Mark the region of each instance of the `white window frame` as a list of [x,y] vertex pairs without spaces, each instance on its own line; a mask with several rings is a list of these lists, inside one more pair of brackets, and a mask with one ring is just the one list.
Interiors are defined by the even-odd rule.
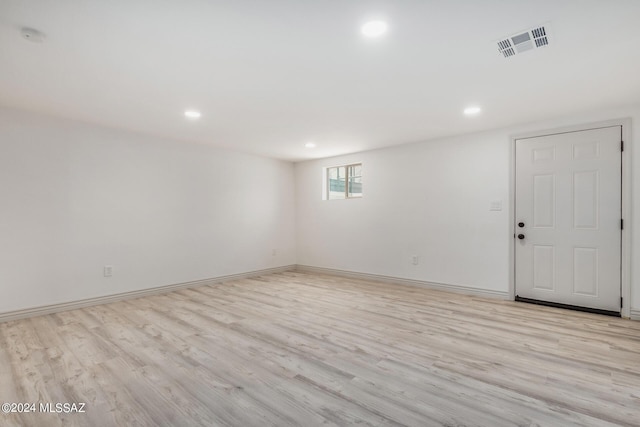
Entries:
[[[362,198],[362,192],[357,195],[353,196],[349,196],[349,168],[351,167],[360,166],[362,169],[362,162],[354,162],[356,163],[343,164],[331,166],[324,169],[324,182],[325,186],[324,199],[327,200],[336,200],[357,199]],[[330,181],[329,170],[335,168],[342,168],[343,166],[345,169],[345,197],[338,199],[330,199]]]

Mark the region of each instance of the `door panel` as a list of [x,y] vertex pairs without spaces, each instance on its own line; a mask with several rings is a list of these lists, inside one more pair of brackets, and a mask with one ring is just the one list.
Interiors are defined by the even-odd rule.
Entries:
[[535,289],[549,290],[553,291],[555,286],[555,250],[554,246],[538,245],[533,245],[533,285]]
[[522,234],[525,238],[516,240],[515,249],[516,293],[520,297],[613,311],[620,311],[621,209],[621,126],[611,127],[516,140],[516,234]]
[[533,177],[533,197],[534,227],[539,228],[553,228],[555,223],[555,175],[551,174],[546,175],[537,175]]
[[581,229],[596,229],[598,225],[598,203],[599,197],[598,193],[599,183],[599,174],[597,170],[594,171],[586,171],[574,172],[573,181],[573,196],[574,228]]
[[573,291],[575,293],[594,297],[598,296],[598,248],[574,248],[573,266],[574,270]]

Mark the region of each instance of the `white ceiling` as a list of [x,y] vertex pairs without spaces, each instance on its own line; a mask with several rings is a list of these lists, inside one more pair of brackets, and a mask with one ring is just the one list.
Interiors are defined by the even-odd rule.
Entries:
[[[0,103],[4,105],[189,141],[196,141],[289,160],[328,156],[539,120],[601,108],[640,103],[640,0],[396,0],[392,1],[328,0],[1,0],[0,5]],[[496,40],[547,22],[552,28],[551,46],[506,59],[497,54]],[[382,18],[389,23],[389,33],[380,40],[364,39],[359,27],[370,18]],[[21,39],[20,30],[24,25],[46,33],[46,42],[38,45]],[[473,119],[461,115],[464,106],[480,104],[484,112]],[[198,122],[184,120],[183,110],[196,107],[204,114]],[[303,147],[308,140],[318,144],[313,150]]]

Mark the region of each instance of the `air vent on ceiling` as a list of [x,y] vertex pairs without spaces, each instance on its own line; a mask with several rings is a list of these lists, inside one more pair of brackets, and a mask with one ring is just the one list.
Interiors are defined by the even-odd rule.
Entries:
[[516,34],[500,40],[497,42],[500,53],[506,58],[507,58],[526,51],[543,47],[549,45],[549,30],[548,25],[544,26],[540,26],[527,31]]

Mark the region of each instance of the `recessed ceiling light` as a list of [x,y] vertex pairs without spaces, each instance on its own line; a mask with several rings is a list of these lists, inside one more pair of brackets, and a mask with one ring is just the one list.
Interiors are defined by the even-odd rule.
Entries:
[[198,119],[201,117],[201,113],[199,111],[195,110],[188,110],[184,112],[185,117],[189,118],[190,119]]
[[364,36],[373,38],[381,36],[387,32],[388,26],[386,22],[382,21],[371,21],[366,23],[361,27],[361,31]]
[[464,109],[464,114],[468,116],[476,115],[481,112],[481,108],[476,106],[472,106]]
[[312,142],[307,142],[305,145],[305,147],[309,148],[313,148],[316,147],[316,144]]

